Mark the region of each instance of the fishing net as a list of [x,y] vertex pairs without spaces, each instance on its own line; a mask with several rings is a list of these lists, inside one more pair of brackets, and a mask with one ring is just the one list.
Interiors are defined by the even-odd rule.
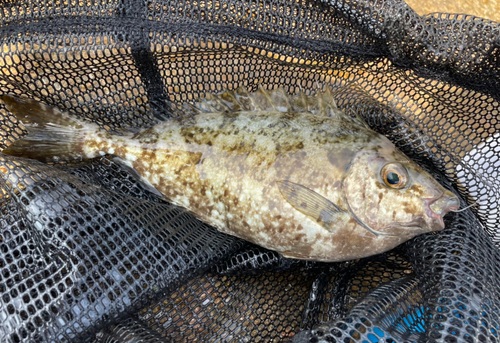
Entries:
[[[500,239],[498,208],[499,174],[500,27],[496,22],[472,16],[440,13],[420,16],[402,1],[208,0],[12,1],[2,1],[1,22],[0,91],[36,99],[97,123],[106,130],[117,131],[124,127],[142,127],[185,114],[186,105],[205,95],[244,87],[250,91],[280,88],[289,93],[313,95],[328,87],[339,108],[350,115],[362,117],[373,129],[388,136],[403,151],[461,197],[462,207],[476,202],[475,207],[445,216],[446,230],[420,236],[387,253],[355,261],[328,263],[295,261],[221,233],[161,199],[139,183],[133,172],[110,156],[79,162],[51,164],[0,154],[0,341],[5,342],[495,342],[499,341]],[[21,137],[26,131],[1,104],[0,130],[2,149]]]

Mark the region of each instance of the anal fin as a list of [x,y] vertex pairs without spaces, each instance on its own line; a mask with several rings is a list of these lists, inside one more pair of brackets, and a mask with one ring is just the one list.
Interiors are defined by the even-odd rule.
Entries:
[[155,195],[160,198],[166,200],[165,196],[160,192],[148,181],[143,177],[131,166],[130,162],[127,161],[115,156],[114,158],[113,156],[113,161],[121,166],[134,178],[147,190]]

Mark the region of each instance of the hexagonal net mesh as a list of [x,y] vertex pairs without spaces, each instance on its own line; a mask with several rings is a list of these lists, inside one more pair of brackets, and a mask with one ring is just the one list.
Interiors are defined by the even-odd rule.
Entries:
[[[207,94],[244,87],[253,92],[259,87],[313,95],[327,86],[340,109],[350,115],[362,117],[373,129],[389,137],[401,149],[462,198],[462,206],[476,202],[476,207],[446,216],[446,229],[438,233],[421,235],[390,252],[365,259],[341,263],[320,263],[295,261],[221,233],[149,192],[129,170],[109,156],[81,162],[49,164],[0,154],[1,222],[0,246],[0,342],[217,342],[412,342],[498,342],[500,219],[498,215],[499,175],[500,26],[495,22],[467,15],[439,14],[419,16],[402,1],[317,0],[180,1],[3,1],[0,16],[0,92],[30,97],[87,119],[112,132],[124,127],[148,127],[159,121],[184,116],[186,105]],[[0,133],[4,149],[26,132],[1,103]]]

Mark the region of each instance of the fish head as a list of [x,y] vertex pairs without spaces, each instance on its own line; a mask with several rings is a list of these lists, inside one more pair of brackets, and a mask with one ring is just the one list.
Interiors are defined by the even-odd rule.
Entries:
[[454,194],[440,185],[432,176],[394,147],[390,149],[377,149],[361,152],[357,154],[343,180],[343,190],[345,199],[352,214],[365,228],[375,234],[383,236],[408,236],[408,239],[422,233],[441,230],[445,227],[443,219],[444,215],[459,208],[459,200]]

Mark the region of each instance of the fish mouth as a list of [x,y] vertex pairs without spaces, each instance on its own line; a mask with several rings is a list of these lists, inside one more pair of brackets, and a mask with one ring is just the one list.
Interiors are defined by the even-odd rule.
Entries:
[[458,199],[455,194],[447,190],[439,197],[433,198],[428,198],[424,199],[425,204],[425,208],[428,216],[433,220],[433,223],[437,224],[437,229],[440,230],[444,229],[445,225],[443,219],[444,215],[451,211],[455,211],[459,209],[460,204]]

